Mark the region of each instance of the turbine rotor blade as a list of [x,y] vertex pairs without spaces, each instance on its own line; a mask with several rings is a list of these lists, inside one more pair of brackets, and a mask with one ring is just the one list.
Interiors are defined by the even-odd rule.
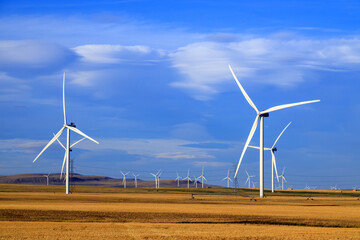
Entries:
[[236,76],[233,71],[232,67],[229,64],[229,68],[233,76],[236,81],[236,82],[240,89],[247,101],[249,103],[251,107],[253,107],[256,112],[259,113],[259,111],[256,106],[252,101],[238,80]]
[[274,167],[276,175],[277,180],[279,183],[279,179],[276,165],[275,155],[271,150],[272,160]]
[[235,178],[236,178],[238,171],[239,168],[245,153],[250,142],[254,134],[257,127],[259,116],[260,115],[257,115],[254,122],[248,137],[244,147],[238,164],[236,170],[234,177]]
[[277,139],[275,141],[272,147],[273,148],[274,148],[277,142],[281,136],[288,127],[292,122],[290,122],[283,130],[279,135]]
[[88,136],[78,129],[71,126],[66,125],[66,127],[75,132],[81,135],[86,138],[87,138],[92,141],[98,144],[100,143],[98,142],[92,138]]
[[67,123],[66,115],[65,104],[65,71],[63,74],[63,105],[64,121],[65,126]]
[[279,110],[286,108],[292,107],[300,105],[308,104],[311,103],[318,102],[321,100],[314,100],[310,101],[307,101],[295,103],[281,105],[273,107],[270,108],[260,112],[260,114],[270,113],[271,112]]
[[260,149],[260,147],[254,146],[249,145],[248,147],[256,149]]
[[66,149],[65,153],[62,166],[61,170],[60,179],[62,179],[63,171],[64,167],[67,157],[67,151]]
[[[64,150],[66,150],[65,146],[60,142],[58,138],[56,139],[58,143],[62,146]],[[52,134],[55,136],[55,133]]]
[[87,138],[83,138],[79,140],[71,145],[70,148],[74,147],[74,146],[85,139]]
[[59,131],[48,143],[37,156],[33,161],[34,163],[46,149],[60,136],[63,131],[65,127],[62,127]]

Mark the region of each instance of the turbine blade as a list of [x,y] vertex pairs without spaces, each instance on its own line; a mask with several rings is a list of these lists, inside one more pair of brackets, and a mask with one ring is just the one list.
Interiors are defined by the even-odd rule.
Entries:
[[286,108],[292,107],[300,105],[308,104],[311,103],[318,102],[321,100],[314,100],[310,101],[307,101],[295,103],[281,105],[269,108],[270,109],[265,110],[260,112],[261,114],[268,113],[279,110]]
[[67,157],[67,151],[66,149],[65,153],[62,166],[61,170],[60,179],[62,179],[63,171],[64,167]]
[[245,170],[246,173],[249,178],[249,175],[247,171]]
[[260,149],[260,147],[254,146],[249,145],[248,147],[256,149]]
[[287,182],[285,177],[283,176],[284,181]]
[[74,147],[74,146],[85,139],[87,138],[83,138],[79,140],[71,145],[70,148]]
[[275,141],[272,147],[273,148],[274,148],[277,142],[283,133],[292,122],[290,122],[283,130],[279,135],[278,137]]
[[250,106],[254,108],[257,113],[259,113],[259,111],[255,105],[247,94],[246,92],[238,80],[232,69],[230,65],[229,64],[229,68],[233,76],[236,81],[236,82],[240,89],[247,101],[250,105]]
[[33,161],[34,163],[46,149],[60,136],[64,129],[64,127],[62,127],[59,131],[48,143],[37,156]]
[[[60,142],[58,138],[56,139],[59,144],[66,150],[65,146]],[[55,136],[55,133],[52,134]]]
[[67,123],[66,115],[65,104],[65,71],[63,74],[63,105],[64,121],[65,126]]
[[254,134],[257,127],[259,116],[260,115],[257,115],[254,122],[249,135],[246,142],[244,147],[238,164],[237,167],[234,177],[235,178],[236,178],[238,171],[239,168],[242,161],[244,155],[251,140]]
[[67,125],[66,127],[75,132],[81,135],[86,138],[87,138],[92,141],[98,144],[100,143],[98,142],[92,138],[88,136],[82,132],[78,129]]
[[273,162],[276,175],[277,180],[279,183],[279,179],[276,165],[275,154],[271,151],[272,158],[272,162]]
[[204,177],[202,178],[206,181],[208,180]]
[[245,183],[246,184],[249,180],[251,178],[248,177]]

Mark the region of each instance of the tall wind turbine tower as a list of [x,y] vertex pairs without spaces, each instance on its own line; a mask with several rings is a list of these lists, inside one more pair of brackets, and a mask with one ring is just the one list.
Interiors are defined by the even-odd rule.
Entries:
[[62,128],[55,135],[42,150],[33,161],[34,162],[38,159],[43,152],[55,141],[59,138],[63,131],[66,129],[67,135],[67,139],[65,155],[64,159],[66,159],[66,194],[69,194],[69,174],[70,162],[69,164],[70,157],[70,153],[71,149],[70,144],[70,130],[77,133],[90,140],[98,144],[99,144],[97,141],[83,133],[83,132],[76,128],[76,126],[74,123],[68,124],[67,121],[65,103],[65,71],[63,74],[63,106],[64,124]]
[[296,103],[286,104],[277,106],[261,111],[259,111],[246,92],[238,80],[232,69],[229,64],[229,68],[236,82],[247,101],[250,105],[256,112],[257,115],[255,119],[249,135],[247,139],[240,158],[235,174],[234,179],[237,175],[238,171],[244,155],[257,127],[260,118],[260,121],[260,159],[259,163],[260,167],[259,181],[260,187],[260,198],[264,198],[264,117],[269,117],[269,113],[275,111],[291,107],[317,102],[321,100],[316,100],[300,102]]
[[232,181],[230,177],[229,176],[229,169],[228,172],[227,177],[226,177],[223,179],[221,180],[227,180],[227,188],[231,187],[230,186],[229,182],[230,184],[230,181]]

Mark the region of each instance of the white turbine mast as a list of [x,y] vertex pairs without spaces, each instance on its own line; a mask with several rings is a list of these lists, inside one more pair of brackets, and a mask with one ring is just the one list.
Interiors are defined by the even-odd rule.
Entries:
[[250,188],[251,184],[251,178],[256,176],[252,175],[249,175],[247,171],[245,169],[245,171],[247,175],[248,176],[246,181],[245,184],[248,183],[248,188]]
[[162,172],[160,169],[157,174],[157,188],[160,188],[160,177],[162,173]]
[[181,179],[181,178],[178,174],[177,172],[177,176],[175,180],[176,182],[177,180],[178,189],[180,185],[179,182]]
[[[283,130],[279,135],[275,141],[272,147],[270,148],[264,148],[264,150],[266,150],[270,151],[272,156],[271,167],[272,173],[271,177],[272,185],[272,192],[274,192],[274,169],[275,171],[277,180],[279,183],[279,178],[276,165],[275,152],[276,150],[277,152],[277,148],[275,147],[277,142],[281,136],[291,123],[291,121]],[[249,147],[253,148],[260,149],[259,147],[255,146],[250,146],[249,144]]]
[[135,175],[137,174],[133,173],[134,178],[135,188],[137,188],[137,178],[139,175],[140,174]]
[[198,177],[198,179],[201,179],[202,187],[203,189],[204,187],[204,180],[207,181],[207,180],[204,175],[204,167],[202,168],[202,172],[201,176]]
[[66,148],[65,154],[64,161],[66,161],[66,194],[69,194],[69,173],[70,163],[69,165],[71,147],[70,144],[70,130],[98,144],[99,144],[97,141],[83,133],[83,132],[76,128],[76,125],[73,123],[69,124],[68,125],[66,116],[65,99],[65,71],[63,74],[63,106],[64,124],[63,126],[48,143],[36,157],[33,161],[34,163],[41,155],[53,142],[57,140],[65,129],[66,129],[67,133]]
[[126,177],[129,173],[128,171],[125,175],[120,169],[120,171],[123,176],[123,187],[126,188]]
[[191,182],[191,178],[189,176],[189,168],[188,171],[187,177],[186,177],[182,180],[187,180],[187,188],[191,187],[189,185],[190,180]]
[[159,188],[159,177],[161,174],[161,170],[160,170],[155,173],[150,173],[153,177],[154,175],[155,181],[155,188]]
[[244,147],[239,161],[237,167],[234,177],[236,177],[243,158],[249,144],[254,134],[258,124],[260,118],[260,145],[259,143],[260,151],[260,172],[259,176],[260,186],[260,198],[264,198],[264,117],[268,117],[270,112],[271,112],[291,107],[317,102],[321,100],[316,100],[300,102],[296,103],[286,104],[277,106],[261,111],[259,111],[246,92],[238,80],[232,69],[229,64],[229,68],[234,78],[242,93],[251,107],[255,110],[257,115],[252,126],[251,130],[247,139]]
[[194,184],[192,185],[195,185],[195,188],[198,188],[198,181],[200,177],[198,177],[194,176]]
[[224,180],[222,181],[227,180],[227,188],[231,187],[230,186],[229,182],[230,184],[230,180],[232,182],[231,178],[229,176],[229,168],[228,171],[227,177],[226,177],[221,180]]

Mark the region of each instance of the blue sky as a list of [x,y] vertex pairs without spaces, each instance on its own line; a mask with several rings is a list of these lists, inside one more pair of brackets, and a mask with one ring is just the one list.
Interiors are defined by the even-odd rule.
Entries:
[[[286,168],[287,187],[302,188],[306,185],[328,188],[332,185],[349,188],[360,184],[358,146],[360,107],[359,92],[360,62],[360,39],[359,16],[360,4],[356,1],[270,1],[105,1],[101,3],[94,1],[1,1],[0,6],[0,175],[39,172],[60,172],[63,150],[56,142],[34,165],[32,161],[42,148],[62,126],[62,72],[66,71],[66,100],[68,120],[76,123],[77,127],[99,141],[99,146],[84,140],[72,153],[77,173],[103,175],[120,178],[120,170],[140,173],[140,179],[152,179],[149,173],[159,169],[163,169],[163,179],[175,179],[177,170],[182,177],[190,168],[190,176],[199,175],[203,167],[210,184],[226,184],[220,180],[225,177],[228,169],[233,172],[256,114],[245,100],[228,69],[230,64],[249,95],[260,110],[282,104],[321,98],[320,103],[297,107],[272,113],[265,120],[265,145],[270,146],[289,121],[293,122],[278,142],[277,162],[279,170]],[[245,186],[245,169],[258,178],[258,151],[249,148],[240,168],[239,186]],[[270,154],[265,152],[265,186],[270,187]],[[258,144],[258,129],[251,144]],[[80,137],[72,134],[73,142]]]

